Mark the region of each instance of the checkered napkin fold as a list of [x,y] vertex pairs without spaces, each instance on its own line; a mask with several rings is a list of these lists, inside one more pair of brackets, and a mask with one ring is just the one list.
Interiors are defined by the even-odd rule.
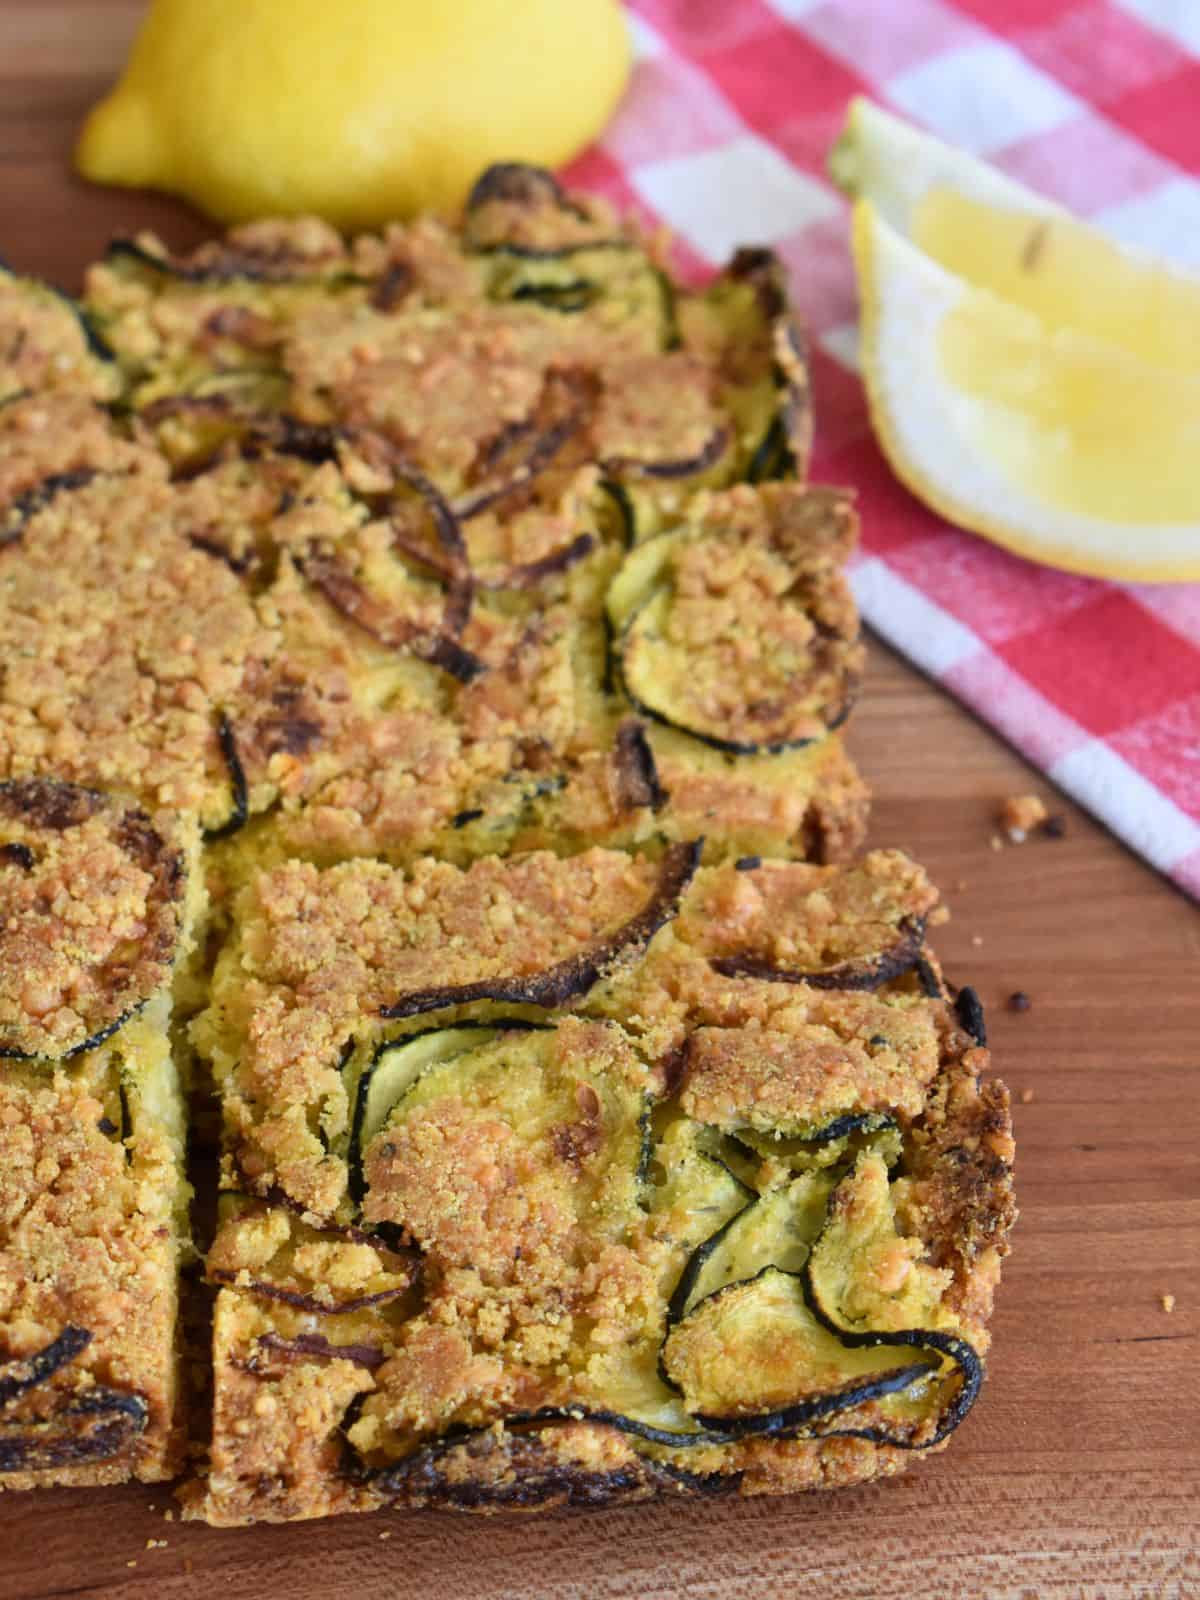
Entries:
[[672,228],[684,270],[700,277],[743,243],[770,243],[790,268],[795,298],[812,331],[818,418],[815,476],[857,488],[865,536],[853,577],[863,615],[877,632],[990,723],[1057,784],[1184,890],[1200,899],[1200,586],[1118,584],[1071,576],[1029,563],[947,524],[911,497],[892,477],[870,433],[856,362],[855,295],[844,204],[826,177],[825,159],[852,95],[864,93],[983,158],[1122,239],[1200,268],[1200,0],[696,0],[631,0],[637,59],[631,90],[612,126],[568,175]]

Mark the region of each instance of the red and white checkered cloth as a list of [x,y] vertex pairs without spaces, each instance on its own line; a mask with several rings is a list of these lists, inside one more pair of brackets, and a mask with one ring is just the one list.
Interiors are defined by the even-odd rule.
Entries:
[[1200,268],[1200,0],[631,0],[637,61],[628,97],[600,143],[576,162],[567,176],[673,228],[685,273],[703,274],[742,243],[771,244],[790,267],[795,298],[812,331],[817,403],[816,477],[857,487],[865,534],[853,578],[862,611],[873,628],[1008,738],[1053,780],[1180,886],[1200,899],[1200,585],[1116,585],[1036,566],[951,527],[917,501],[893,478],[870,434],[856,363],[856,306],[844,202],[827,180],[824,161],[852,94],[866,93],[1125,239]]

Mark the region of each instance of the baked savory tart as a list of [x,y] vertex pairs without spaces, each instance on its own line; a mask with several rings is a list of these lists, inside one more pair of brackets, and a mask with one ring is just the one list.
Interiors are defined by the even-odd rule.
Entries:
[[877,851],[852,868],[751,861],[704,868],[686,845],[653,862],[604,850],[396,869],[361,860],[324,870],[289,862],[244,888],[196,1036],[214,1066],[225,1118],[224,1210],[207,1269],[217,1293],[212,1472],[191,1508],[217,1524],[304,1517],[389,1504],[483,1507],[608,1502],[656,1492],[760,1492],[849,1483],[898,1470],[913,1451],[939,1446],[971,1407],[979,1386],[992,1294],[1010,1220],[1012,1144],[1004,1089],[978,1081],[987,1061],[971,990],[952,1003],[924,937],[937,895],[907,856]]
[[178,1268],[189,1251],[183,1091],[221,1108],[221,1207],[206,1274],[216,1294],[210,1470],[186,1490],[189,1512],[219,1523],[302,1517],[392,1503],[479,1506],[593,1503],[668,1490],[787,1490],[884,1474],[947,1438],[978,1392],[991,1295],[1012,1218],[1005,1091],[979,1081],[987,1060],[971,991],[952,995],[923,939],[937,900],[919,868],[897,853],[861,858],[867,793],[840,740],[863,670],[857,615],[842,570],[857,533],[849,496],[806,482],[811,416],[804,344],[772,256],[743,250],[704,291],[680,289],[640,230],[537,170],[506,165],[485,173],[455,225],[428,219],[347,242],[316,221],[254,223],[181,259],[150,237],[118,242],[90,272],[82,306],[30,281],[0,274],[0,1487],[174,1476],[181,1462]]

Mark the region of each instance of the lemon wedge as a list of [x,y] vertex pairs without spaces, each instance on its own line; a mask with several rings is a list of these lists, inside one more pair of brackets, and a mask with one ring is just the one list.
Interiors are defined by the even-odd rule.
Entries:
[[630,37],[618,0],[453,0],[358,0],[342,7],[325,0],[153,0],[120,82],[91,112],[75,153],[82,174],[98,182],[161,187],[182,194],[225,222],[270,215],[315,213],[344,228],[369,227],[422,210],[457,207],[480,171],[495,161],[523,161],[554,167],[567,160],[604,127],[625,85],[630,65]]
[[833,176],[856,197],[852,241],[862,306],[862,361],[873,425],[890,465],[914,493],[948,518],[1034,560],[1085,574],[1146,581],[1200,579],[1200,279],[1123,248],[1007,177],[859,100],[830,158]]

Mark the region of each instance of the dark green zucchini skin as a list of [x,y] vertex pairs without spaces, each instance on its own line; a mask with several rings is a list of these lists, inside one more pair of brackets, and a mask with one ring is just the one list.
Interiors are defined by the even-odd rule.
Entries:
[[[710,1157],[726,1170],[745,1197],[745,1203],[698,1246],[688,1258],[667,1304],[665,1333],[669,1334],[671,1330],[683,1317],[704,1267],[730,1231],[760,1199],[759,1194],[741,1179],[723,1162],[716,1157]],[[680,1393],[678,1387],[666,1374],[662,1362],[660,1349],[659,1374],[668,1388]]]
[[716,464],[727,449],[730,437],[728,428],[722,426],[715,429],[700,450],[690,457],[655,461],[643,461],[634,457],[613,457],[601,462],[602,469],[610,477],[623,473],[633,476],[662,480],[672,480],[698,475]]
[[[781,365],[782,357],[776,360],[774,378],[781,397],[780,407],[748,462],[745,477],[751,483],[799,477],[806,459],[811,426],[811,408],[806,390],[794,382]],[[786,288],[786,270],[774,251],[763,248],[739,248],[726,270],[729,277],[751,286],[765,321],[787,347],[787,356],[803,367],[807,361],[803,338],[790,316]]]
[[115,352],[101,335],[84,309],[72,295],[46,280],[20,273],[4,258],[0,256],[0,276],[32,285],[49,293],[62,303],[78,324],[91,355],[109,364],[116,360]]
[[986,1048],[987,1036],[985,1017],[983,1006],[976,991],[971,986],[964,986],[958,993],[954,1003],[955,1012],[963,1029],[974,1038],[978,1046]]
[[935,1330],[910,1329],[891,1332],[850,1332],[839,1326],[826,1312],[812,1282],[810,1257],[801,1272],[801,1284],[806,1304],[817,1321],[849,1348],[895,1347],[931,1350],[950,1358],[958,1368],[962,1379],[958,1393],[943,1414],[933,1435],[919,1444],[883,1429],[835,1429],[837,1435],[859,1437],[904,1449],[929,1449],[943,1441],[961,1424],[978,1398],[984,1375],[983,1363],[972,1345],[966,1340]]
[[[0,1473],[36,1471],[103,1461],[117,1455],[145,1430],[148,1420],[148,1408],[142,1396],[101,1386],[59,1408],[52,1420],[36,1423],[8,1423],[0,1419]],[[78,1425],[82,1422],[90,1424],[87,1433]]]
[[93,1341],[91,1332],[81,1327],[68,1324],[55,1339],[31,1356],[21,1360],[9,1360],[0,1365],[0,1410],[9,1405],[23,1394],[49,1380],[56,1372],[76,1358]]
[[195,263],[146,250],[132,238],[118,237],[110,240],[104,259],[109,265],[126,259],[143,268],[184,283],[195,284],[216,284],[246,282],[277,284],[315,283],[344,284],[362,283],[367,281],[356,274],[343,270],[335,273],[306,271],[287,273],[279,271],[280,263],[257,259],[250,252],[240,256],[231,248],[211,264]]
[[704,840],[674,843],[662,855],[658,885],[643,910],[606,940],[539,973],[526,977],[499,977],[465,985],[445,985],[411,993],[380,1009],[381,1017],[399,1019],[453,1006],[482,1001],[553,1008],[593,988],[607,966],[628,949],[647,944],[657,931],[677,914],[682,897],[699,865]]
[[63,472],[52,474],[20,494],[5,508],[0,508],[0,549],[20,539],[28,522],[55,499],[58,495],[83,488],[98,475],[94,468],[78,468]]
[[[514,1433],[498,1444],[490,1430],[478,1429],[420,1447],[400,1462],[373,1469],[366,1466],[347,1442],[344,1448],[342,1470],[350,1481],[366,1485],[396,1503],[408,1506],[482,1512],[560,1508],[597,1509],[642,1500],[659,1492],[710,1497],[728,1494],[739,1486],[742,1474],[696,1473],[668,1460],[657,1461],[645,1456],[607,1472],[582,1470],[555,1459],[536,1434]],[[447,1455],[461,1447],[483,1454],[501,1451],[505,1469],[492,1483],[449,1476],[442,1467]],[[353,1419],[349,1413],[343,1426],[348,1429]]]
[[[775,755],[811,746],[843,725],[853,709],[854,696],[850,693],[832,709],[824,719],[825,733],[774,743],[760,743],[716,735],[677,721],[637,696],[629,687],[623,667],[624,632],[618,637],[609,628],[609,648],[608,681],[617,688],[635,711],[653,722],[683,734],[723,753],[736,756],[769,754]],[[630,621],[636,620],[636,611]]]
[[[614,677],[620,684],[624,696],[635,711],[658,724],[684,734],[712,748],[727,754],[737,756],[769,754],[776,755],[810,746],[825,735],[818,735],[772,744],[762,744],[723,737],[704,732],[675,721],[636,696],[629,690],[619,664],[620,659],[618,651]],[[853,705],[847,700],[826,724],[826,732],[833,732],[846,721]]]
[[1,1414],[21,1397],[47,1382],[60,1370],[72,1363],[93,1340],[90,1331],[68,1324],[57,1337],[28,1359],[0,1364],[0,1473],[33,1471],[105,1460],[117,1454],[146,1428],[149,1413],[145,1400],[138,1394],[99,1385],[74,1398],[64,1398],[47,1420],[6,1420]]
[[[747,1416],[712,1419],[699,1418],[697,1428],[685,1431],[661,1428],[611,1410],[581,1406],[550,1406],[507,1414],[481,1426],[457,1425],[446,1430],[434,1445],[423,1448],[440,1453],[462,1443],[487,1436],[498,1421],[508,1430],[557,1423],[588,1423],[607,1427],[650,1444],[676,1449],[726,1445],[752,1438],[784,1438],[798,1436],[813,1423],[851,1407],[901,1391],[929,1370],[929,1363],[912,1363],[871,1380],[776,1411]],[[404,1474],[409,1459],[371,1471],[359,1462],[355,1473],[385,1490],[393,1474]]]
[[234,727],[223,711],[218,718],[217,734],[219,746],[229,774],[232,799],[230,816],[225,822],[204,832],[205,841],[211,842],[230,837],[247,823],[249,812],[248,785],[238,749]]
[[[788,1135],[806,1143],[819,1144],[832,1142],[857,1133],[875,1133],[898,1126],[895,1119],[888,1115],[875,1112],[851,1112],[836,1116],[829,1122],[805,1135]],[[745,1152],[748,1157],[759,1160],[761,1151],[746,1143],[735,1134],[729,1134],[729,1138],[734,1146]]]
[[[363,1156],[362,1141],[371,1077],[378,1062],[392,1050],[446,1031],[444,1027],[437,1026],[383,1042],[375,1048],[370,1062],[360,1075],[355,1090],[347,1150],[348,1192],[355,1206],[361,1206],[366,1190],[362,1161]],[[546,1028],[550,1025],[510,1018],[491,1021],[469,1019],[452,1024],[453,1030],[466,1029],[493,1032],[499,1031],[526,1032]],[[343,1054],[341,1065],[344,1070],[354,1047],[351,1040],[350,1048]]]
[[561,314],[571,314],[581,312],[594,303],[598,293],[597,286],[591,280],[579,278],[562,285],[551,285],[528,283],[518,285],[509,297],[515,301],[529,301]]
[[772,419],[765,434],[749,460],[746,470],[746,481],[753,484],[789,477],[795,472],[795,459],[788,442],[786,427],[782,417],[778,415]]
[[[970,1411],[978,1397],[984,1373],[982,1361],[968,1341],[936,1330],[918,1329],[852,1332],[841,1327],[822,1304],[812,1278],[812,1263],[820,1235],[799,1273],[784,1273],[798,1279],[805,1302],[815,1319],[847,1348],[894,1348],[930,1351],[953,1360],[962,1377],[958,1392],[943,1414],[932,1437],[918,1445],[885,1429],[821,1428],[819,1436],[854,1436],[907,1449],[930,1449],[954,1431]],[[748,1438],[793,1436],[818,1422],[859,1405],[897,1393],[931,1370],[929,1361],[897,1368],[860,1383],[766,1414],[730,1417],[696,1413],[697,1421],[706,1432],[728,1435],[712,1443]],[[665,1370],[663,1355],[669,1334],[692,1308],[689,1303],[706,1264],[730,1232],[762,1198],[758,1193],[730,1172],[747,1196],[747,1201],[692,1252],[670,1297],[658,1365],[659,1376],[666,1388],[680,1392]],[[874,1115],[853,1113],[833,1120],[813,1136],[831,1141],[861,1129],[887,1125]],[[717,1295],[779,1269],[768,1264],[749,1280],[739,1280],[713,1292]]]
[[[628,492],[619,481],[609,478],[601,478],[599,486],[613,501],[617,508],[621,521],[621,539],[625,549],[632,549],[636,541],[636,514]],[[608,672],[611,678],[611,662]]]
[[750,957],[720,957],[709,960],[712,968],[724,976],[794,984],[825,990],[846,990],[870,992],[916,968],[922,957],[925,929],[923,919],[906,918],[899,925],[900,937],[891,947],[875,956],[815,972],[776,967],[771,963]]
[[126,1025],[143,1007],[139,1004],[131,1008],[83,1040],[67,1049],[59,1056],[50,1058],[37,1055],[0,1042],[0,1058],[30,1061],[42,1061],[53,1060],[65,1062],[99,1046]]
[[547,169],[523,162],[501,162],[489,166],[475,182],[464,205],[468,225],[464,231],[464,242],[468,248],[480,254],[504,253],[530,260],[559,260],[584,251],[599,249],[632,249],[632,242],[623,238],[591,240],[556,246],[534,246],[505,241],[478,243],[469,238],[472,215],[490,202],[501,201],[532,210],[548,206],[586,221],[587,214]]

